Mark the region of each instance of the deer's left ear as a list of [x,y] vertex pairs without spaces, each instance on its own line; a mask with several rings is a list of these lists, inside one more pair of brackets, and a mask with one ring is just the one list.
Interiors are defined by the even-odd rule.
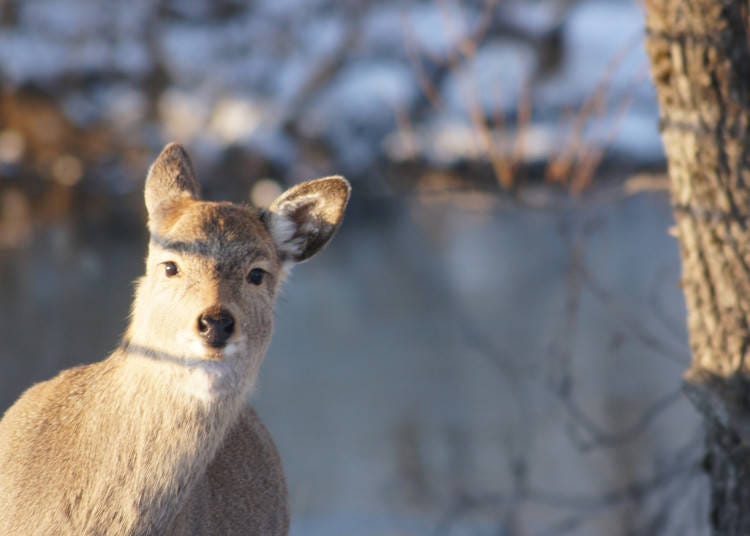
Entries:
[[284,261],[302,262],[312,257],[328,243],[342,222],[343,216],[350,194],[350,185],[343,177],[334,176],[312,180],[301,183],[289,189],[278,197],[262,217]]

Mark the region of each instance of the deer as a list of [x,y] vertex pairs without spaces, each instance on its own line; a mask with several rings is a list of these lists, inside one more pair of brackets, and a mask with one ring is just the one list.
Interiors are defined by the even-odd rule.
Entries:
[[203,200],[191,161],[182,145],[168,143],[148,170],[144,191],[150,239],[144,276],[137,280],[129,324],[119,346],[104,360],[71,368],[26,390],[0,419],[0,535],[288,535],[289,525],[288,495],[282,463],[273,440],[249,401],[273,332],[275,296],[292,265],[310,259],[328,243],[339,228],[351,193],[347,180],[336,175],[300,183],[283,192],[267,209]]

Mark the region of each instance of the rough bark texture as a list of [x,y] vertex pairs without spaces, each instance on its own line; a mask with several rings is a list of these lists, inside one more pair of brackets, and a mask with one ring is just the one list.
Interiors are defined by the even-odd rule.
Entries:
[[715,534],[750,535],[750,361],[745,363],[750,347],[750,176],[750,52],[748,37],[748,0],[647,0],[647,46],[660,105],[662,135],[669,163],[672,197],[683,264],[683,286],[688,309],[688,324],[693,360],[686,377],[686,391],[706,420],[707,452],[704,467],[711,480],[711,524]]

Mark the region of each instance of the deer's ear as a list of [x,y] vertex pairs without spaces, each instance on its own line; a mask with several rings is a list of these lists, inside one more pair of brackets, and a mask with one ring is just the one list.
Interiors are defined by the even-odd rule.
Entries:
[[158,227],[163,219],[176,207],[186,200],[196,200],[200,198],[200,188],[187,153],[181,145],[174,143],[169,143],[162,151],[151,166],[148,173],[145,185],[145,202],[149,218],[149,227],[152,232]]
[[343,177],[334,176],[312,180],[301,183],[291,188],[279,196],[262,216],[284,261],[302,262],[310,258],[322,249],[331,239],[340,225],[350,194],[350,185]]

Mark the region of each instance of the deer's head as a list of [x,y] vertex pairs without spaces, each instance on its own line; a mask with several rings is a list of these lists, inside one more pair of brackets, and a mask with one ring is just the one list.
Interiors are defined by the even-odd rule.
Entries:
[[340,225],[350,192],[348,182],[339,177],[329,177],[301,183],[285,192],[265,211],[250,207],[201,200],[199,186],[187,155],[180,145],[169,144],[150,167],[145,187],[145,194],[150,242],[145,275],[138,281],[130,329],[125,337],[130,351],[177,364],[213,363],[241,375],[255,375],[270,341],[273,323],[273,307],[280,283],[291,264],[309,259],[325,246]]

